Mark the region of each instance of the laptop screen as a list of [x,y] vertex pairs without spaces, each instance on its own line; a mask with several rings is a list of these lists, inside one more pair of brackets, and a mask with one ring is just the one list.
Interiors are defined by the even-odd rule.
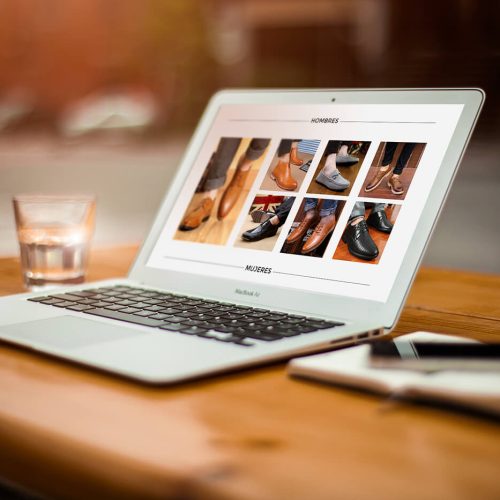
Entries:
[[182,270],[210,277],[218,277],[385,302],[389,295],[431,189],[463,108],[459,104],[433,105],[222,105],[218,111],[148,260],[147,266],[158,269]]

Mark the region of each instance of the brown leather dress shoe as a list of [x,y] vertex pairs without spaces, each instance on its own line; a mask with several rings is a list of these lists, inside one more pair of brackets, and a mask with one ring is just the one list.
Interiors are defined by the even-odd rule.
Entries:
[[316,225],[319,221],[319,216],[316,210],[308,210],[305,214],[304,219],[300,222],[299,226],[294,229],[289,235],[286,240],[286,244],[291,244],[296,242],[302,239],[310,227]]
[[298,157],[298,152],[296,147],[292,147],[290,151],[290,162],[298,166],[300,166],[303,164],[303,160]]
[[321,218],[311,235],[303,246],[301,252],[303,254],[309,253],[319,247],[327,237],[333,230],[336,222],[335,215],[332,214]]
[[250,170],[243,171],[237,168],[230,182],[224,192],[219,203],[217,214],[217,218],[220,220],[227,216],[236,203],[244,186]]
[[383,170],[379,168],[375,175],[373,177],[368,183],[365,187],[364,190],[365,192],[369,192],[375,189],[380,185],[382,181],[390,175],[392,171],[390,168],[388,170],[384,171]]
[[289,163],[279,161],[273,170],[271,174],[271,178],[275,181],[279,188],[285,190],[292,191],[296,189],[298,184],[291,174],[291,171]]
[[201,203],[195,208],[185,216],[179,227],[179,230],[184,231],[189,231],[197,228],[210,217],[210,214],[213,207],[214,202],[211,198],[207,197],[202,199]]
[[393,194],[398,195],[402,195],[405,191],[404,187],[400,180],[400,175],[396,174],[393,174],[388,180],[387,184]]

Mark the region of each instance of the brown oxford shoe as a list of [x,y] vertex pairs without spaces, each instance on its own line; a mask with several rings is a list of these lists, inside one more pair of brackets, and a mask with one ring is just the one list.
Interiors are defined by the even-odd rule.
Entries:
[[304,219],[300,222],[299,226],[294,229],[286,239],[286,243],[289,244],[295,243],[303,238],[307,231],[311,226],[315,226],[319,221],[319,216],[316,210],[308,210],[305,214]]
[[364,189],[365,192],[369,192],[374,190],[375,189],[381,184],[384,179],[385,178],[386,178],[392,173],[392,169],[390,168],[384,172],[380,167],[378,170],[372,178],[367,184],[365,188]]
[[179,227],[180,231],[189,231],[197,228],[210,217],[210,214],[213,207],[214,202],[211,198],[207,197],[202,199],[201,203],[199,205],[186,215]]
[[292,147],[290,151],[290,159],[291,163],[296,164],[294,165],[300,166],[303,164],[303,160],[298,157],[298,154],[297,147]]
[[311,235],[303,246],[301,252],[303,254],[309,253],[319,247],[327,237],[333,230],[336,222],[334,213],[332,214],[321,218]]
[[279,161],[277,165],[274,168],[271,174],[271,178],[275,181],[279,188],[289,191],[294,191],[297,187],[297,182],[292,176],[290,167],[289,163]]
[[405,189],[403,185],[400,180],[400,175],[394,174],[388,179],[388,180],[387,184],[393,194],[397,195],[401,195],[405,193]]
[[236,203],[244,186],[250,170],[243,171],[237,168],[230,182],[224,192],[219,203],[217,214],[217,218],[220,220],[227,216]]

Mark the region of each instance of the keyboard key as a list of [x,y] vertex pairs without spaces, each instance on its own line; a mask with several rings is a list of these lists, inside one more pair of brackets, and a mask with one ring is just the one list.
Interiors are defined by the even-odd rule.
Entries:
[[258,340],[267,341],[273,341],[278,340],[283,337],[269,332],[267,332],[264,330],[253,330],[249,331],[247,330],[243,332],[242,331],[243,335],[242,336]]
[[221,313],[214,311],[208,311],[204,312],[205,315],[210,317],[213,318],[221,318]]
[[169,317],[167,314],[155,313],[153,315],[149,316],[147,316],[151,319],[160,320],[164,320],[168,318]]
[[70,310],[83,312],[90,309],[93,309],[93,307],[89,305],[75,304],[73,305],[65,308],[69,310]]
[[179,323],[165,323],[161,325],[160,324],[159,328],[165,330],[174,331],[178,331],[184,328],[186,328],[185,326]]
[[202,326],[204,326],[204,328],[213,329],[215,329],[218,325],[219,324],[208,321],[204,321]]
[[[158,313],[155,312],[146,310],[138,310],[138,312],[134,313],[135,315],[145,317],[149,317],[154,315]],[[119,307],[121,307],[120,305]]]
[[137,308],[142,309],[146,308],[150,306],[151,305],[144,302],[138,301],[140,302],[134,302],[133,307]]
[[168,315],[168,322],[173,323],[180,323],[186,321],[186,318],[174,315]]
[[[296,328],[292,329],[276,328],[276,329],[269,332],[275,335],[277,335],[281,337],[290,337],[298,335],[302,333],[303,332]],[[263,331],[267,331],[269,330],[265,330]]]
[[67,308],[68,306],[72,306],[76,304],[74,302],[66,301],[62,301],[60,302],[59,302],[52,304],[53,306],[63,308]]
[[241,312],[236,312],[230,311],[225,314],[225,317],[232,318],[238,318],[238,319],[245,316],[245,313]]
[[244,322],[240,321],[236,319],[234,319],[223,323],[227,326],[234,327],[247,327],[248,324]]
[[266,316],[265,316],[267,320],[272,321],[279,321],[287,317],[287,315],[283,313],[271,312]]
[[282,320],[284,323],[291,324],[297,324],[302,322],[307,318],[298,318],[294,317],[292,318],[285,318]]
[[239,311],[246,313],[250,313],[253,309],[252,307],[248,306],[234,306],[233,309]]
[[237,327],[229,327],[224,325],[218,324],[214,329],[215,331],[223,333],[231,333],[237,329]]
[[108,298],[108,296],[104,294],[100,293],[97,293],[91,297],[95,300],[100,300]]
[[255,324],[255,318],[254,318],[250,316],[243,316],[237,319],[240,321],[249,324]]
[[184,312],[182,312],[177,314],[177,316],[185,318],[191,318],[195,315],[192,312],[188,311]]
[[203,313],[199,314],[195,314],[197,315],[193,316],[194,319],[205,321],[211,321],[212,319],[212,317]]
[[88,304],[93,306],[94,307],[99,308],[106,307],[110,304],[109,303],[102,301],[97,301],[93,300],[88,303]]
[[129,306],[134,304],[135,302],[131,300],[127,299],[123,300],[121,300],[118,302],[117,303],[123,306]]
[[120,312],[128,314],[134,314],[140,311],[141,310],[133,307],[128,307],[120,309]]
[[47,298],[44,300],[40,302],[47,305],[53,305],[64,301],[60,299],[51,298]]
[[34,297],[26,299],[29,301],[36,302],[41,302],[47,299],[47,297],[46,296],[43,296],[39,297]]
[[161,303],[162,306],[166,308],[167,307],[180,307],[180,305],[176,302],[174,302],[170,300],[162,300]]
[[167,300],[170,302],[177,304],[181,303],[183,300],[183,299],[179,297],[174,296],[172,297],[171,297]]
[[[161,313],[166,314],[174,314],[182,312],[182,309],[178,308],[171,307],[165,307],[167,308],[162,308],[158,311]],[[136,306],[137,308],[137,305]]]
[[78,296],[71,294],[55,294],[48,297],[66,301],[77,302],[81,300],[82,298]]
[[191,326],[191,327],[180,329],[179,331],[186,334],[192,335],[196,335],[204,333],[208,331],[207,329],[197,326]]
[[164,301],[157,299],[145,299],[147,300],[142,300],[149,305],[157,305],[162,303]]
[[131,323],[147,326],[155,327],[159,326],[164,323],[164,321],[158,320],[153,320],[147,317],[141,317],[136,315],[124,313],[120,311],[113,311],[105,309],[98,309],[92,308],[89,310],[83,311],[89,314],[105,317],[111,319],[115,319]]
[[147,309],[146,307],[147,310],[157,312],[162,310],[163,308],[163,307],[156,305],[148,305]]
[[104,309],[113,310],[118,310],[123,309],[123,306],[118,304],[112,304],[106,303],[106,305],[102,307],[106,308]]
[[116,297],[111,297],[110,295],[110,297],[103,299],[102,300],[106,302],[113,303],[118,303],[122,301],[123,300]]

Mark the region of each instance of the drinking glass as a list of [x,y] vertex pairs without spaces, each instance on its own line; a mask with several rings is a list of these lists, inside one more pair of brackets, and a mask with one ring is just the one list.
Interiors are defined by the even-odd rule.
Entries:
[[18,195],[13,198],[13,203],[20,249],[22,273],[25,285],[30,290],[41,290],[64,284],[75,284],[84,282],[89,252],[90,243],[94,228],[95,212],[95,197],[90,195]]

